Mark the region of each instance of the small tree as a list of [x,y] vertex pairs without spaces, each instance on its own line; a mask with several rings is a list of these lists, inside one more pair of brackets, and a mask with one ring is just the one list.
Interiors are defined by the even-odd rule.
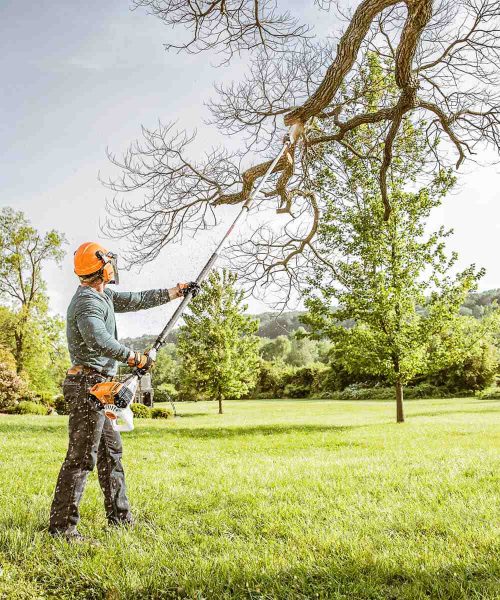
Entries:
[[255,334],[258,329],[258,320],[244,314],[247,308],[243,303],[243,292],[235,289],[236,275],[223,270],[211,273],[200,294],[190,303],[190,314],[185,315],[185,325],[181,328],[178,341],[178,350],[181,358],[180,381],[180,390],[183,396],[189,398],[199,397],[218,401],[220,415],[223,411],[223,400],[230,398],[239,398],[249,392],[255,385],[258,372],[259,358],[259,339]]
[[[316,332],[326,336],[336,343],[336,354],[347,371],[381,376],[395,385],[398,423],[404,421],[403,400],[403,387],[414,376],[428,370],[428,350],[457,317],[459,309],[469,291],[475,288],[479,275],[472,266],[454,277],[449,274],[457,258],[455,253],[449,259],[445,253],[445,240],[452,233],[442,228],[430,235],[426,230],[426,222],[433,208],[437,207],[456,182],[449,171],[441,171],[425,185],[421,183],[429,160],[426,148],[426,123],[415,124],[406,119],[394,144],[394,156],[389,170],[388,187],[392,213],[386,221],[380,196],[378,161],[372,159],[373,145],[378,143],[380,133],[378,125],[366,125],[351,135],[348,141],[350,149],[333,155],[332,160],[343,169],[341,175],[325,167],[319,173],[315,187],[327,206],[319,231],[319,247],[322,260],[317,263],[307,291],[309,315],[306,321]],[[382,77],[378,61],[374,58],[365,76],[368,82]],[[375,93],[368,99],[372,110],[377,109],[380,98]],[[340,322],[353,319],[356,325],[348,330]],[[390,82],[386,81],[383,87],[391,91]]]
[[0,298],[6,299],[17,315],[13,333],[15,341],[13,351],[16,361],[18,375],[24,370],[26,355],[26,341],[34,319],[42,320],[47,316],[48,303],[41,271],[43,263],[50,261],[60,262],[64,255],[63,246],[65,242],[64,235],[54,230],[50,231],[43,236],[32,227],[23,213],[4,207],[0,212]]

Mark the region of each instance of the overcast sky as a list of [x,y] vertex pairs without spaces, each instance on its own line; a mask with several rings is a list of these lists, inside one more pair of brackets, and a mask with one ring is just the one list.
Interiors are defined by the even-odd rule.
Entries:
[[[217,139],[212,131],[201,123],[206,113],[202,102],[211,94],[212,83],[237,78],[241,70],[234,67],[210,67],[205,56],[188,56],[165,53],[162,44],[172,38],[172,31],[155,18],[139,11],[130,11],[128,0],[90,0],[83,2],[52,0],[24,3],[14,0],[1,0],[0,5],[0,67],[2,74],[0,137],[0,206],[11,206],[25,212],[35,227],[42,231],[53,228],[65,232],[69,242],[67,258],[62,268],[50,268],[45,271],[53,311],[63,315],[77,283],[72,271],[72,252],[83,241],[99,239],[99,220],[106,216],[104,203],[107,192],[97,180],[97,172],[111,173],[105,154],[106,146],[118,154],[140,135],[140,125],[154,126],[158,119],[178,121],[180,127],[199,128],[198,145],[209,148]],[[433,222],[455,228],[455,235],[448,248],[459,250],[461,266],[473,262],[488,269],[480,288],[500,287],[500,278],[496,246],[500,227],[498,168],[472,168],[461,175],[460,191],[447,199],[433,217]],[[193,279],[210,253],[212,235],[167,248],[157,261],[138,272],[124,272],[121,289],[147,289],[153,287],[169,287],[178,281]],[[158,332],[170,312],[166,308],[156,308],[146,314],[122,315],[118,319],[121,336]],[[262,303],[250,302],[252,311],[266,310]],[[325,27],[325,15],[317,14],[318,25]],[[312,8],[312,3],[299,2],[301,10]],[[224,215],[228,220],[234,209],[225,209]],[[121,244],[110,244],[119,250]]]

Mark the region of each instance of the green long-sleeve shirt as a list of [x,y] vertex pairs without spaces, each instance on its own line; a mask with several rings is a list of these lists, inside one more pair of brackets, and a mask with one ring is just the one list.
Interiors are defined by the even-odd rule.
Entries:
[[118,342],[115,313],[136,311],[151,308],[165,303],[170,300],[168,289],[162,289],[139,292],[119,292],[106,288],[102,294],[87,286],[79,286],[68,308],[67,317],[67,337],[69,352],[73,365],[85,365],[107,375],[114,375],[117,370],[117,361],[126,362],[132,349]]

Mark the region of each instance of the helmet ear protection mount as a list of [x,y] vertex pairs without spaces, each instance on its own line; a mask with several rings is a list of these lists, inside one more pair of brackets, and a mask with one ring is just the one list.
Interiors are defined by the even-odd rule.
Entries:
[[102,276],[104,283],[114,284],[119,285],[119,273],[117,261],[117,255],[111,252],[105,253],[99,250],[95,252],[97,258],[103,262],[103,267],[100,272]]

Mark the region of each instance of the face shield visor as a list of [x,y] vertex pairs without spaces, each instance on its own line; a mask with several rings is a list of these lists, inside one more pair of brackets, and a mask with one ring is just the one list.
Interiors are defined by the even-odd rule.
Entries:
[[110,281],[111,284],[115,284],[118,285],[120,281],[118,265],[118,257],[117,255],[112,253],[113,252],[109,252],[107,256],[113,272],[113,276],[112,281]]

